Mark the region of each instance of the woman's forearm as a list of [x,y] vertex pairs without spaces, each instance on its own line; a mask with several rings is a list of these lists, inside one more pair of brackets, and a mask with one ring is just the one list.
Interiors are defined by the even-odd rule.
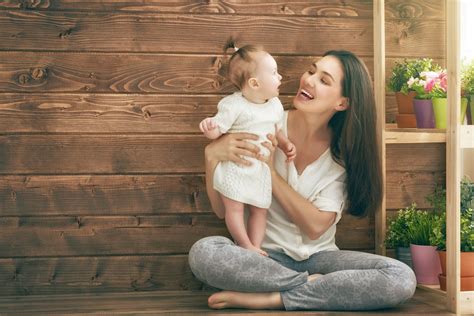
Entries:
[[272,175],[272,188],[274,197],[276,198],[292,221],[296,225],[300,228],[303,233],[313,240],[318,238],[327,231],[334,221],[336,217],[336,213],[332,212],[327,212],[321,211],[317,208],[309,201],[303,197],[297,192],[291,188],[287,182],[277,173],[273,170]]

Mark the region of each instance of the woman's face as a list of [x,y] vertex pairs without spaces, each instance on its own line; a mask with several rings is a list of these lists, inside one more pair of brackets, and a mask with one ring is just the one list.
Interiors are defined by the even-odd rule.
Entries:
[[324,57],[312,64],[308,70],[303,75],[300,80],[300,86],[297,94],[294,99],[294,104],[296,108],[310,113],[316,113],[320,114],[329,113],[331,117],[337,111],[346,110],[346,98],[342,96],[342,90],[343,70],[340,62],[336,57],[328,55]]

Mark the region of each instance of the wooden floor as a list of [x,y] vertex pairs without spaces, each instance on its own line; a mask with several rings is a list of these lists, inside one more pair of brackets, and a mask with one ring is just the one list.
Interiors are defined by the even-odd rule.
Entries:
[[394,309],[370,312],[307,312],[260,311],[232,309],[221,311],[210,310],[206,304],[209,293],[203,292],[144,292],[101,294],[96,294],[41,296],[26,296],[4,297],[0,298],[0,315],[77,315],[81,314],[94,315],[157,315],[161,314],[172,315],[204,315],[208,314],[217,315],[229,314],[240,315],[245,315],[257,313],[261,315],[273,315],[283,313],[287,315],[369,315],[392,314],[409,316],[410,315],[455,315],[446,311],[444,297],[438,294],[418,288],[415,296],[406,304]]

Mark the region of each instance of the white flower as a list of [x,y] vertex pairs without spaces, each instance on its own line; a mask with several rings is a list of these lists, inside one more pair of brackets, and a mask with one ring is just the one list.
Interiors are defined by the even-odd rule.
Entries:
[[418,79],[413,78],[415,77],[410,77],[410,78],[407,83],[409,85],[407,86],[411,88],[414,83],[417,82]]
[[430,71],[425,71],[420,73],[420,77],[422,77],[426,79],[428,81],[429,79],[433,79],[438,77],[439,75],[439,73],[438,72]]

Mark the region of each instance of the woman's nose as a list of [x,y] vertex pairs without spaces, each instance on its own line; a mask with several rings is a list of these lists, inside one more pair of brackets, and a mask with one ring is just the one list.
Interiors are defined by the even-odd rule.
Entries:
[[315,87],[314,86],[315,75],[311,75],[307,76],[304,80],[304,83],[309,86],[311,87]]

